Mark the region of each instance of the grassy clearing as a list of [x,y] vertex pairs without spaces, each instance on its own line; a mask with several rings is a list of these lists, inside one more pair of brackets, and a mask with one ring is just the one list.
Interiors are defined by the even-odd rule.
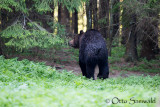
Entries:
[[[153,107],[157,104],[153,103],[141,103],[132,105],[128,102],[133,103],[133,101],[130,101],[130,98],[134,97],[134,99],[141,100],[146,100],[151,98],[156,98],[158,101],[158,97],[160,82],[160,77],[158,76],[151,77],[149,76],[146,77],[142,76],[131,76],[127,78],[111,78],[104,80],[97,80],[95,81],[90,79],[86,79],[85,77],[75,75],[70,72],[65,71],[56,71],[55,69],[45,65],[44,63],[35,63],[31,61],[25,60],[19,61],[18,62],[16,58],[12,59],[4,59],[1,55],[0,60],[0,103],[1,107],[25,106],[34,107],[62,107],[60,106],[69,107],[67,106],[74,107],[114,107],[127,107],[131,106],[136,107]],[[112,100],[115,97],[119,98],[127,101],[127,103],[111,104],[113,103],[106,103],[106,99]],[[115,98],[114,102],[116,103],[117,101]]]

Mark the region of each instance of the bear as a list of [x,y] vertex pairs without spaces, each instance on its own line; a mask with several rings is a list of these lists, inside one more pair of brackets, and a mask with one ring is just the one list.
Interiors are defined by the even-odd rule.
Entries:
[[92,78],[95,79],[94,74],[96,65],[98,65],[99,69],[99,73],[97,77],[101,79],[105,79],[108,78],[109,74],[108,57],[108,52],[107,48],[106,43],[103,37],[98,30],[93,29],[89,29],[91,30],[87,30],[84,34],[83,30],[80,31],[80,34],[75,35],[73,40],[69,41],[69,46],[73,47],[74,48],[79,48],[79,65],[81,69],[82,73],[82,75],[88,78]]

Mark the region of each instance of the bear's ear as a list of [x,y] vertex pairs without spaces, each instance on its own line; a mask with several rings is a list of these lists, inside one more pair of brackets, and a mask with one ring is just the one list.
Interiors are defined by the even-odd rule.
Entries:
[[83,34],[84,33],[82,29],[80,32],[80,34]]

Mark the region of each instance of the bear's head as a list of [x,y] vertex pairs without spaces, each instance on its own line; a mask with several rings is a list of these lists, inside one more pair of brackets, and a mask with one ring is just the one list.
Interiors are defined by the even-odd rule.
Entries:
[[82,37],[84,34],[83,29],[82,31],[81,29],[80,34],[75,35],[73,39],[74,40],[69,41],[69,46],[73,47],[74,48],[79,48],[80,46],[81,41]]

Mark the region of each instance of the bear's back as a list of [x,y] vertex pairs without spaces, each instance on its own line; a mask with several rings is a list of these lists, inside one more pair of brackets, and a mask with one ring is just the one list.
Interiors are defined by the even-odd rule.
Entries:
[[100,58],[101,54],[103,57],[103,54],[107,54],[106,51],[107,53],[106,43],[103,37],[100,33],[99,31],[92,29],[91,29],[87,31],[82,38],[80,49],[80,54],[86,55],[84,57],[88,56],[88,55],[93,57],[97,56],[95,57],[99,56]]
[[104,47],[102,48],[106,47],[106,43],[103,37],[100,33],[99,31],[92,29],[91,29],[87,31],[82,38],[82,39],[81,43],[82,47],[88,48],[86,47],[93,48],[97,48],[95,47],[99,48],[102,47],[100,48]]

